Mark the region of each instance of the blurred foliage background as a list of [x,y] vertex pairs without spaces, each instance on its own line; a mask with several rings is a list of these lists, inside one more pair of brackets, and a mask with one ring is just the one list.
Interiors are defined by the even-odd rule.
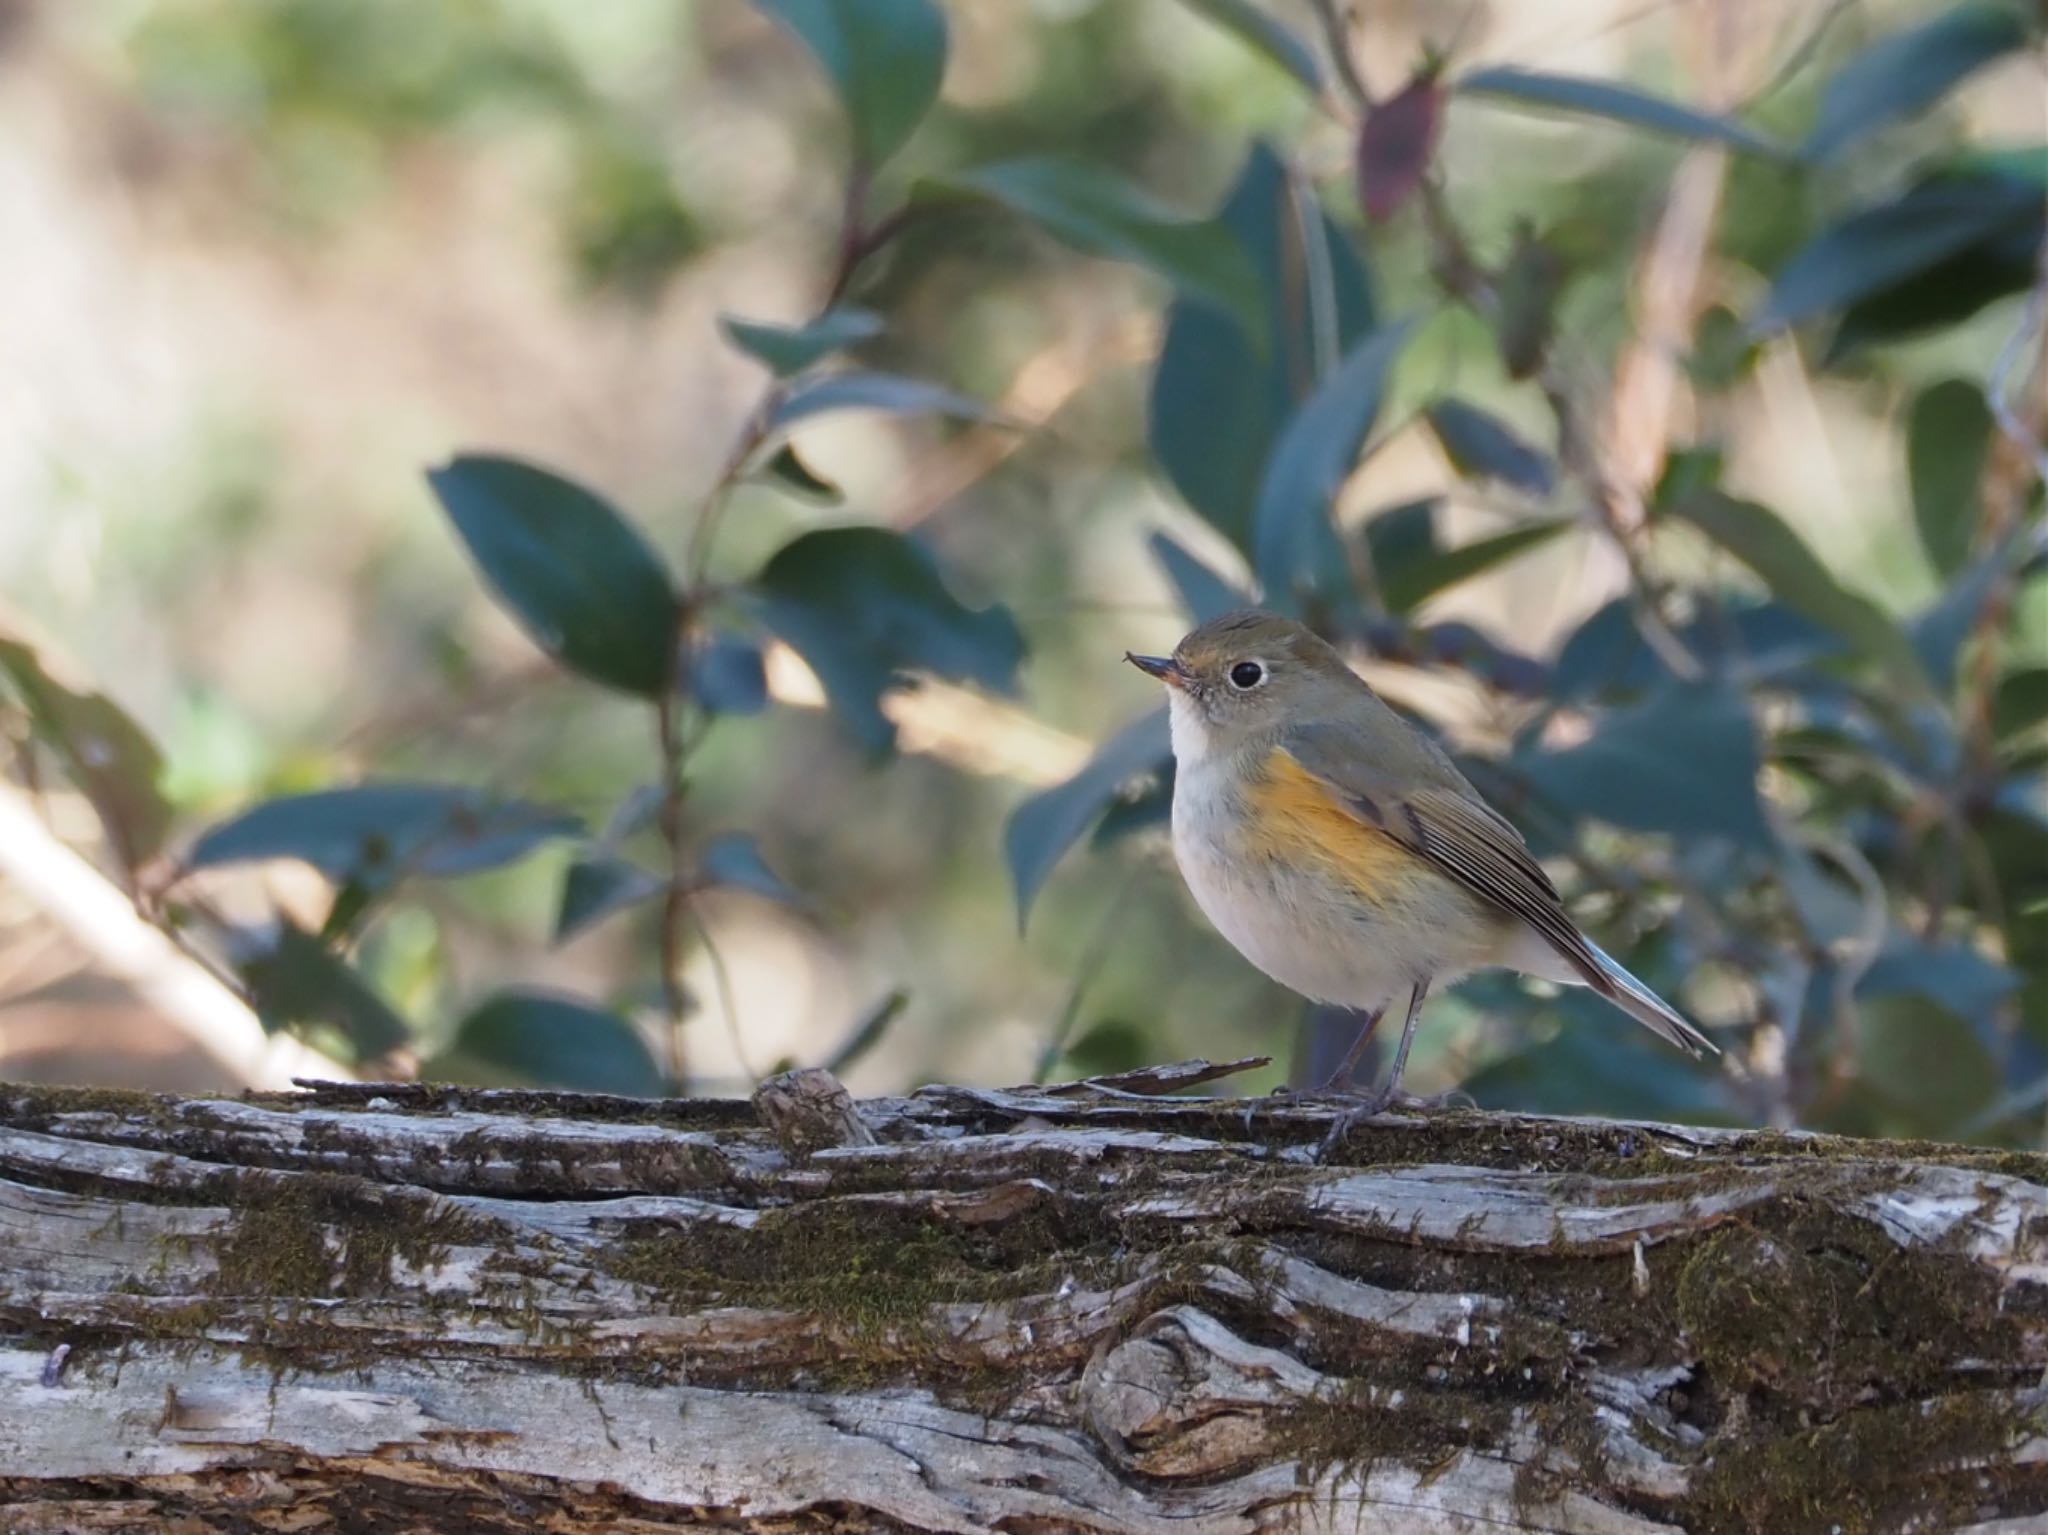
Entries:
[[[354,1069],[631,1091],[736,1091],[781,1061],[834,1062],[858,1090],[1098,1072],[1194,1054],[1275,1054],[1256,1087],[1309,1076],[1348,1021],[1310,1018],[1202,926],[1164,853],[1164,739],[1152,686],[1118,661],[1250,596],[1308,617],[1452,748],[1531,838],[1585,925],[1724,1044],[1722,1062],[1688,1063],[1597,1002],[1488,976],[1433,1004],[1409,1078],[1419,1092],[1462,1083],[1480,1103],[2039,1143],[2048,1119],[2048,563],[2041,506],[2048,88],[2039,4],[1699,0],[1347,5],[1335,0],[137,0],[7,0],[0,25],[0,790],[34,817],[0,839],[0,1073],[186,1087],[223,1079],[192,1015],[253,1016]],[[68,848],[178,949],[142,965],[90,914]],[[223,984],[200,1004],[164,978],[182,964]]]

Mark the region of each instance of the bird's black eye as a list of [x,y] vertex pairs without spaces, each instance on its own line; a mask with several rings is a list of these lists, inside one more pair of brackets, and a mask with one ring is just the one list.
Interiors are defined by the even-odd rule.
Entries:
[[1249,690],[1264,680],[1266,673],[1262,665],[1255,661],[1241,661],[1232,667],[1229,676],[1231,683],[1240,690]]

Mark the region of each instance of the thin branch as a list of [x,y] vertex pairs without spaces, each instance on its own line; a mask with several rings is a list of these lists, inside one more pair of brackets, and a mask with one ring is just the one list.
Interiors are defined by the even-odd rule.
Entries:
[[140,914],[132,900],[86,859],[58,840],[10,787],[0,784],[0,875],[93,956],[99,970],[129,986],[157,1012],[245,1086],[286,1089],[296,1074],[352,1080],[354,1070],[286,1034],[270,1034],[243,998]]
[[684,840],[685,756],[681,727],[682,701],[676,688],[665,688],[657,703],[657,739],[662,768],[661,796],[657,812],[657,827],[668,856],[659,929],[660,983],[666,1032],[666,1057],[671,1086],[678,1092],[685,1090],[687,1062],[683,1036],[688,1010],[687,992],[683,983],[684,937],[691,887],[691,872]]
[[729,968],[698,903],[692,901],[687,906],[690,919],[704,948],[735,1059],[743,1074],[757,1087],[763,1076],[748,1058],[739,1024],[736,997]]
[[1346,94],[1361,115],[1371,110],[1374,104],[1370,92],[1358,70],[1351,43],[1348,7],[1344,0],[1313,0],[1313,7],[1321,26],[1336,74]]
[[[2019,325],[2002,347],[1991,372],[1987,396],[1995,420],[2006,437],[2025,454],[2038,478],[2048,484],[2048,451],[2037,434],[2021,416],[2016,395],[2028,387],[2028,380],[2038,371],[2044,344],[2048,344],[2043,324],[2048,324],[2048,238],[2044,238],[2038,253],[2036,277]],[[2023,375],[2020,371],[2023,360],[2031,364]]]

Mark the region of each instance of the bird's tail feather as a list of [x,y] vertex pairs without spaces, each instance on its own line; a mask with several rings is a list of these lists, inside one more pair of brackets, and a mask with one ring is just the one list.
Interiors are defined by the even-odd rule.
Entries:
[[1601,974],[1594,987],[1632,1017],[1671,1044],[1694,1056],[1706,1053],[1720,1054],[1716,1045],[1655,993],[1603,950],[1589,941],[1589,946],[1599,963]]

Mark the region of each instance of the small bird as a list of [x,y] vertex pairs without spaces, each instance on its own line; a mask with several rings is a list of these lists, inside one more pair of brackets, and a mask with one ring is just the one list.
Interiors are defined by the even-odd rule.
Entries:
[[1347,1083],[1389,1004],[1407,996],[1404,1029],[1386,1082],[1337,1122],[1331,1143],[1395,1099],[1423,1002],[1432,989],[1483,968],[1502,967],[1554,982],[1587,985],[1668,1042],[1696,1056],[1716,1046],[1579,930],[1517,829],[1490,807],[1437,745],[1385,703],[1327,642],[1290,618],[1244,609],[1207,621],[1183,638],[1171,656],[1125,655],[1128,661],[1167,684],[1175,776],[1171,839],[1188,888],[1212,924],[1264,974],[1313,1000],[1363,1010],[1369,1018],[1326,1090]]

